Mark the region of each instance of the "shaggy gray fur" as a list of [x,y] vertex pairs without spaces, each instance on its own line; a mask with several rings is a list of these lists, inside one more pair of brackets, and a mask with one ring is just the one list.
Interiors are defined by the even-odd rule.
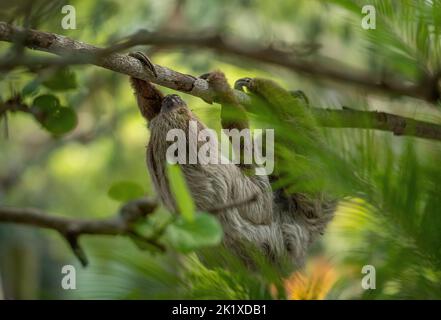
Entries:
[[[275,263],[287,259],[295,266],[302,266],[308,247],[323,230],[332,217],[334,209],[332,204],[321,199],[312,199],[304,194],[286,195],[281,189],[273,192],[268,176],[247,176],[239,166],[232,164],[186,164],[180,165],[198,210],[207,211],[214,207],[237,202],[257,195],[256,201],[221,211],[217,215],[223,227],[224,233],[224,244],[245,258],[247,254],[240,251],[240,242],[248,241],[260,248],[265,255]],[[132,78],[132,82],[141,112],[149,121],[150,139],[147,149],[147,165],[155,188],[163,204],[172,212],[176,212],[176,208],[166,175],[166,152],[171,142],[166,141],[167,132],[171,129],[181,128],[188,134],[189,120],[195,120],[198,124],[198,131],[206,126],[198,120],[182,100],[176,95],[165,97],[148,82]],[[198,142],[199,148],[204,142]],[[156,110],[153,116],[151,110]],[[161,106],[156,105],[161,101]]]

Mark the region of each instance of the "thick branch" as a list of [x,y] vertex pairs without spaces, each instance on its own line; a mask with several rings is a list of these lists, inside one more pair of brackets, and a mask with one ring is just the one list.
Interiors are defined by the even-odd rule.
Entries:
[[371,73],[354,69],[337,61],[330,61],[324,62],[307,60],[294,51],[289,52],[276,49],[272,46],[264,47],[237,39],[228,39],[219,34],[203,35],[152,33],[142,30],[128,37],[124,41],[106,49],[107,52],[119,51],[138,45],[153,45],[161,47],[174,46],[203,47],[215,50],[215,51],[284,67],[299,73],[358,86],[367,89],[390,94],[407,96],[424,100],[431,103],[435,103],[440,99],[441,91],[438,83],[440,74],[428,75],[419,83],[410,83],[389,77],[376,75]]
[[116,53],[107,54],[103,49],[59,35],[52,33],[33,30],[26,30],[16,27],[4,22],[0,22],[0,40],[11,42],[21,41],[27,47],[38,50],[53,53],[63,57],[71,63],[91,63],[113,71],[129,75],[133,77],[149,81],[165,87],[197,96],[209,102],[213,101],[213,94],[205,80],[186,75],[156,64],[155,69],[157,73],[157,78],[147,70],[139,60],[128,56]]
[[[215,101],[216,94],[209,85],[206,80],[183,74],[159,65],[155,65],[157,77],[150,73],[139,60],[126,55],[114,53],[114,51],[130,47],[137,44],[154,44],[163,45],[172,43],[204,46],[239,55],[277,64],[310,74],[315,74],[364,86],[370,88],[423,99],[433,101],[433,87],[425,86],[431,92],[429,96],[423,86],[410,85],[397,82],[378,82],[371,76],[345,72],[339,69],[333,70],[326,67],[290,59],[286,54],[273,50],[243,49],[238,45],[230,44],[217,37],[205,37],[197,38],[165,36],[161,38],[150,33],[141,32],[134,35],[124,42],[107,49],[103,49],[56,34],[32,30],[25,30],[0,21],[0,40],[11,42],[20,41],[27,47],[56,54],[62,56],[55,65],[63,65],[67,63],[85,63],[94,64],[110,70],[153,82],[159,85],[199,97],[210,103]],[[326,127],[359,128],[367,128],[391,131],[397,135],[406,135],[430,139],[441,140],[441,125],[425,122],[381,112],[370,112],[347,110],[327,110],[312,108],[320,124]],[[239,103],[250,107],[251,99],[246,93],[234,89],[234,93]]]

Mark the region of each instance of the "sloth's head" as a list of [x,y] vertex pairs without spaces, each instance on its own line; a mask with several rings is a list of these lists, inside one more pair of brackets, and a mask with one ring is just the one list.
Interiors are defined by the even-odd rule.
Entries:
[[182,111],[177,110],[181,108],[187,109],[188,108],[186,103],[181,98],[181,97],[176,94],[170,94],[165,97],[162,101],[160,113],[170,112],[174,112],[178,111],[179,112],[184,112]]
[[152,132],[159,131],[161,132],[161,136],[166,134],[171,129],[182,129],[187,132],[190,121],[197,121],[199,129],[205,127],[196,117],[191,111],[188,107],[184,100],[178,95],[174,94],[171,94],[166,96],[162,99],[160,111],[158,115],[153,119],[149,122],[149,127]]

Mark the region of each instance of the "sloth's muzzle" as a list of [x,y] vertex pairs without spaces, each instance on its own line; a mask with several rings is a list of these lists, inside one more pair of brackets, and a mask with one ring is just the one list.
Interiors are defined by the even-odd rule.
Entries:
[[174,110],[180,107],[186,107],[186,103],[181,99],[179,95],[174,94],[170,94],[165,97],[162,102],[161,108],[161,112],[169,112]]

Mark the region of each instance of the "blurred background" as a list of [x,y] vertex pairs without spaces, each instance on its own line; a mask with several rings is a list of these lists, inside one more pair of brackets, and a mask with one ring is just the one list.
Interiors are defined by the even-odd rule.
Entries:
[[[331,65],[338,61],[355,70],[364,70],[376,75],[411,82],[420,81],[421,75],[441,71],[441,3],[437,1],[369,1],[376,9],[376,30],[364,30],[361,26],[363,1],[241,0],[155,0],[45,1],[3,0],[0,5],[0,20],[59,34],[102,47],[142,29],[169,34],[222,34],[229,38],[298,54],[304,60]],[[327,173],[315,184],[341,198],[335,218],[324,236],[312,249],[305,269],[284,278],[282,282],[287,299],[441,299],[441,145],[439,141],[400,136],[377,130],[335,128],[324,130],[330,152],[320,167]],[[122,204],[109,190],[125,183],[140,189],[144,195],[154,195],[145,164],[145,149],[149,136],[144,120],[140,117],[127,76],[90,65],[78,65],[50,72],[19,67],[0,71],[0,101],[5,101],[19,92],[28,102],[44,94],[57,97],[61,105],[72,108],[74,121],[59,132],[43,127],[28,114],[16,112],[0,118],[0,202],[1,206],[35,207],[57,215],[80,218],[102,218],[112,216]],[[173,251],[161,254],[139,249],[128,237],[85,236],[80,239],[91,262],[87,268],[81,267],[63,238],[53,231],[0,223],[0,299],[128,299],[221,298],[226,299],[275,298],[270,272],[250,276],[245,270],[233,272],[221,263],[201,264],[194,253],[180,254]],[[155,63],[194,76],[218,69],[224,72],[231,83],[242,77],[262,77],[272,79],[286,88],[305,92],[314,108],[376,110],[441,124],[440,104],[393,94],[382,94],[348,84],[297,73],[282,67],[195,46],[171,46],[140,46],[129,50],[144,50]],[[220,105],[209,105],[197,97],[181,94],[185,101],[206,125],[220,131]],[[62,290],[62,265],[76,266],[77,290]],[[61,9],[67,3],[76,8],[76,30],[63,30]],[[361,285],[364,265],[373,265],[376,271],[376,289],[364,290]],[[298,173],[295,157],[285,156],[288,183],[295,184]],[[12,43],[0,42],[0,55],[6,59],[11,52]],[[287,137],[295,136],[296,132],[282,127]],[[160,207],[156,220],[168,214]],[[40,52],[30,52],[34,56],[50,56]],[[164,93],[176,93],[166,88],[160,88]],[[268,127],[279,125],[268,120]]]

